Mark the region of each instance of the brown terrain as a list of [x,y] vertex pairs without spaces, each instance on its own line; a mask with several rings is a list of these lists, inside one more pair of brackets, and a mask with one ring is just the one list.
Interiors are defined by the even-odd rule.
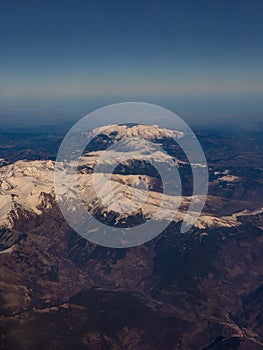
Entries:
[[[254,350],[263,349],[263,238],[262,234],[263,220],[263,204],[262,189],[263,159],[260,141],[243,145],[231,140],[202,134],[200,138],[208,158],[210,178],[209,195],[204,211],[219,218],[242,212],[234,218],[240,225],[195,227],[185,234],[180,233],[180,222],[172,222],[164,232],[150,242],[133,248],[117,249],[97,246],[82,238],[67,225],[52,195],[43,192],[41,206],[42,214],[38,215],[18,206],[12,213],[13,227],[1,229],[0,242],[0,349],[31,350],[39,349],[138,350],[209,350]],[[238,181],[229,182],[229,175],[239,177]]]

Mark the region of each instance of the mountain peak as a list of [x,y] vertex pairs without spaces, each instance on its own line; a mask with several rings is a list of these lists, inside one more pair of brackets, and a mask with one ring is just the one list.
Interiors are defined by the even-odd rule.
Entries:
[[120,124],[122,125],[114,124],[110,124],[105,126],[94,129],[93,132],[94,135],[103,134],[107,136],[113,136],[117,139],[127,137],[142,137],[147,140],[167,138],[182,138],[185,134],[181,131],[174,130],[160,127],[157,125],[132,124]]

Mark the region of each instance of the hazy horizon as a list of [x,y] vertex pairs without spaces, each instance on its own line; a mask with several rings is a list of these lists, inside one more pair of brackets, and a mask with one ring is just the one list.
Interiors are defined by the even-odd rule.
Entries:
[[109,104],[130,101],[146,102],[160,105],[173,111],[191,123],[203,125],[217,123],[221,120],[223,124],[248,121],[252,124],[263,120],[263,25],[262,16],[263,4],[260,0],[246,1],[180,1],[135,1],[131,2],[111,1],[84,2],[80,1],[66,1],[62,4],[58,1],[30,1],[23,3],[16,0],[11,3],[2,3],[0,9],[0,35],[2,46],[0,72],[0,119],[6,123],[10,120],[16,120],[20,123],[54,117],[79,119],[84,115],[96,109]]

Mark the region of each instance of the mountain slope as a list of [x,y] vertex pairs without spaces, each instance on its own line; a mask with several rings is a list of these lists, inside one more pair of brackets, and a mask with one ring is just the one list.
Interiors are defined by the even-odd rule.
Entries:
[[[176,194],[164,195],[165,209],[159,219],[169,218],[170,224],[158,237],[143,245],[127,249],[116,249],[103,247],[90,243],[71,229],[65,221],[58,207],[53,186],[54,161],[19,161],[8,165],[4,163],[0,169],[0,324],[0,349],[100,349],[133,350],[218,349],[257,350],[263,348],[262,320],[261,316],[263,263],[262,250],[262,236],[263,218],[259,175],[250,178],[243,156],[241,166],[231,170],[228,162],[221,166],[218,161],[209,163],[210,173],[210,187],[205,210],[194,227],[185,234],[180,234],[180,225],[192,195],[184,192],[178,215],[173,219],[173,207],[177,199]],[[150,188],[149,197],[143,208],[144,219],[152,215],[161,199],[162,189],[160,178],[144,163],[127,162],[114,171],[109,182],[115,194],[125,199],[135,190],[137,198],[144,198]],[[93,148],[82,156],[78,170],[78,183],[92,214],[112,224],[122,224],[124,219],[97,200],[91,184],[95,164],[105,146],[115,142],[118,137],[118,129],[114,125],[111,130],[101,130]],[[162,131],[160,136],[150,133],[149,139],[166,146],[168,156],[161,158],[156,154],[156,161],[165,161],[168,165],[181,171],[184,179],[189,179],[189,164],[176,151],[176,146],[170,143],[168,131]],[[125,219],[138,222],[140,218],[129,213]],[[259,173],[263,165],[259,161],[255,163]],[[71,194],[74,199],[76,189],[72,187]],[[137,137],[140,130],[132,126]],[[127,127],[120,127],[121,132],[127,132]],[[102,194],[108,193],[102,186]],[[218,145],[213,146],[216,154]],[[106,141],[102,146],[101,138]]]

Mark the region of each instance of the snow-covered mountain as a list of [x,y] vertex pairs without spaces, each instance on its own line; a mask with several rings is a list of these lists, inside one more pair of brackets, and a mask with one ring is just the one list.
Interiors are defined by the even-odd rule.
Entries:
[[141,137],[147,140],[161,139],[166,137],[167,138],[182,138],[185,134],[181,131],[164,128],[162,128],[157,125],[125,125],[111,124],[113,125],[108,125],[94,129],[91,134],[96,135],[102,134],[106,136],[114,136],[115,140],[118,140],[124,138],[130,138],[137,137],[135,138]]
[[[103,231],[96,228],[96,220],[88,227],[91,239],[86,240],[69,227],[58,207],[54,183],[55,167],[64,164],[46,160],[34,160],[39,148],[39,137],[36,142],[36,153],[19,152],[25,145],[17,144],[10,158],[7,151],[0,161],[0,268],[1,349],[68,348],[113,349],[219,349],[228,348],[257,350],[262,347],[262,243],[263,215],[262,190],[263,158],[257,155],[258,148],[252,153],[247,152],[247,142],[231,140],[205,132],[198,135],[208,159],[210,180],[209,193],[203,213],[193,227],[183,235],[179,231],[191,198],[198,204],[200,196],[192,197],[190,165],[169,137],[173,131],[165,130],[159,135],[154,127],[148,127],[150,144],[142,140],[146,133],[145,126],[111,126],[98,130],[91,147],[87,148],[76,167],[78,171],[76,184],[67,187],[62,180],[60,196],[64,196],[78,223],[79,212],[75,200],[78,189],[87,208],[99,221],[107,223],[112,227],[133,227],[154,215],[163,198],[163,207],[153,223],[157,228],[165,220],[174,220],[155,239],[132,248],[116,249],[92,243],[92,235]],[[174,218],[174,208],[178,204],[177,181],[168,182],[168,187],[174,190],[162,196],[163,184],[158,174],[148,164],[154,164],[167,170],[168,175],[178,171],[184,187],[179,210]],[[57,147],[48,147],[49,139],[42,135],[41,139],[48,150],[41,159],[55,158]],[[111,176],[109,171],[121,158],[122,164],[115,168]],[[96,167],[102,158],[106,163],[104,168]],[[120,140],[125,140],[125,148],[117,146]],[[142,210],[136,215],[137,206],[142,204]],[[127,158],[126,150],[131,152],[132,159]],[[202,171],[201,165],[196,164],[196,171]],[[132,209],[129,203],[131,198],[135,198]],[[94,178],[97,185],[97,194],[93,187]],[[114,214],[114,210],[123,210],[122,214]],[[132,130],[134,137],[126,137]]]
[[[93,174],[79,174],[78,181],[79,185],[72,189],[71,195],[67,193],[67,197],[72,199],[72,203],[68,204],[72,206],[78,188],[82,197],[90,207],[92,213],[97,213],[100,209],[104,215],[111,211],[117,211],[122,210],[125,205],[125,200],[129,200],[133,195],[135,199],[134,205],[136,210],[136,203],[140,208],[140,203],[142,203],[147,199],[142,208],[142,212],[145,218],[150,218],[156,211],[163,200],[163,209],[158,212],[158,220],[171,220],[182,221],[186,210],[182,209],[187,207],[190,201],[190,197],[181,197],[181,210],[176,213],[174,208],[178,205],[179,197],[173,196],[163,195],[159,192],[144,189],[145,184],[150,187],[154,180],[150,176],[113,174],[110,183],[110,191],[108,185],[102,182],[100,188],[100,193],[107,202],[107,207],[103,206],[98,199],[93,187]],[[51,161],[20,161],[16,163],[0,168],[0,226],[5,227],[12,227],[15,219],[19,219],[19,214],[23,210],[26,212],[41,215],[44,210],[52,206],[52,202],[42,204],[46,199],[45,194],[51,195],[55,203],[54,184],[54,163]],[[231,217],[227,218],[220,218],[204,213],[196,224],[197,227],[226,226],[238,225],[238,221]],[[121,209],[116,204],[116,198],[121,199],[123,204]],[[99,173],[94,175],[99,177],[103,174]],[[207,200],[213,202],[212,197]],[[77,210],[73,206],[71,210]]]
[[[84,154],[78,163],[79,170],[77,183],[69,188],[62,185],[59,190],[60,195],[67,200],[72,211],[76,211],[75,201],[78,191],[92,214],[100,212],[105,216],[111,212],[121,212],[117,220],[130,215],[136,214],[136,210],[141,209],[141,212],[146,219],[151,218],[162,203],[162,210],[158,210],[158,215],[154,220],[182,221],[191,200],[197,202],[201,199],[197,197],[162,194],[160,180],[143,172],[134,174],[126,170],[134,167],[134,161],[146,161],[160,163],[166,163],[167,169],[176,168],[187,164],[164,152],[156,145],[137,137],[142,135],[150,140],[185,136],[181,132],[165,129],[160,129],[156,126],[138,126],[112,125],[94,130],[94,134],[112,135],[114,133],[114,139],[124,138],[124,145],[119,149],[111,149],[104,151],[92,151]],[[19,220],[19,216],[23,212],[30,216],[30,213],[41,215],[45,209],[49,208],[55,203],[54,174],[55,164],[52,160],[30,161],[20,161],[0,167],[0,227],[12,227],[15,220]],[[235,216],[218,217],[210,212],[203,212],[195,226],[200,228],[221,226],[225,227],[236,226],[240,224]],[[126,165],[125,171],[111,174],[105,183],[105,175],[99,171],[94,172],[95,167],[103,155],[105,165],[115,164],[116,159],[123,160]],[[210,209],[216,206],[216,199],[209,195],[207,200]],[[235,177],[225,176],[222,180],[232,183]],[[97,193],[94,189],[94,181],[97,185]],[[130,208],[130,198],[133,198],[133,204]],[[127,161],[127,152],[132,160]],[[180,211],[175,209],[180,203]],[[51,199],[47,202],[45,194]],[[121,201],[116,201],[117,197]]]

